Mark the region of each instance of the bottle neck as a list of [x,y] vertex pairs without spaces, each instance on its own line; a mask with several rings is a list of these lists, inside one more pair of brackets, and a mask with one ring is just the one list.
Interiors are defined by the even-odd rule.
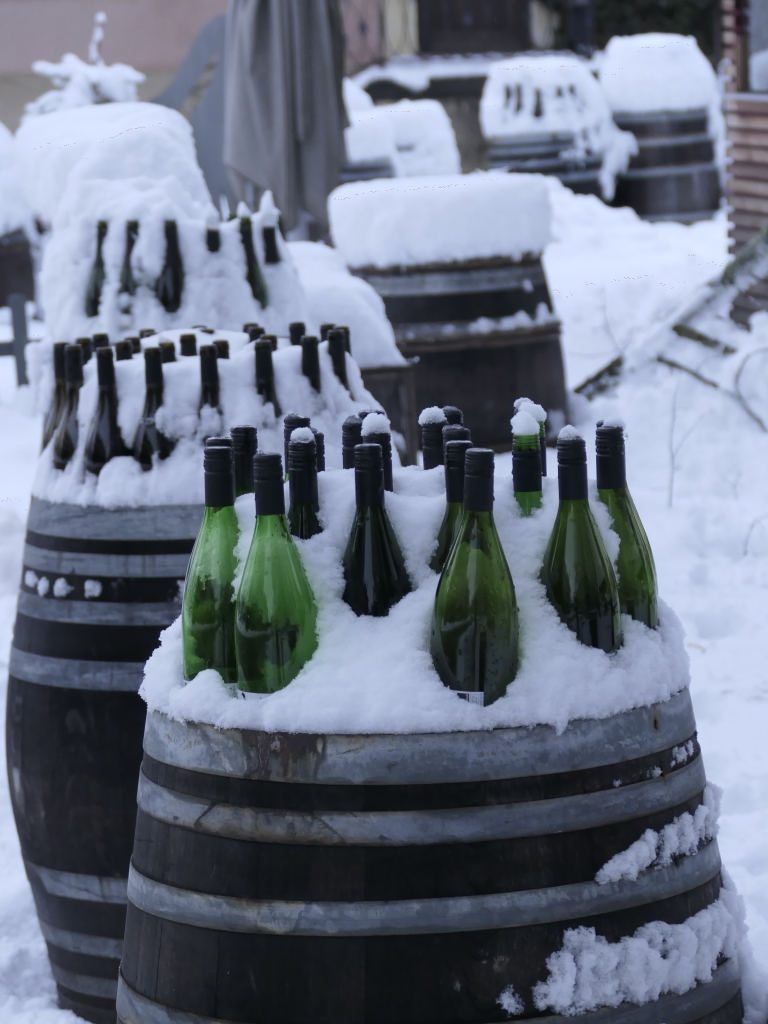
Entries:
[[514,438],[513,459],[513,485],[515,493],[541,491],[541,461],[538,436]]
[[586,501],[588,496],[587,477],[587,468],[586,463],[575,463],[559,463],[558,468],[559,495],[560,501]]
[[285,510],[284,488],[281,480],[257,480],[254,487],[257,517],[261,518],[265,516],[284,516]]
[[382,472],[361,472],[356,470],[355,483],[357,509],[383,507],[384,503],[384,480]]
[[233,475],[229,473],[214,473],[206,472],[204,476],[205,492],[205,504],[207,508],[218,509],[234,505],[235,496]]
[[627,484],[626,477],[626,462],[624,452],[619,450],[604,452],[598,450],[596,456],[597,484],[598,490],[626,488]]
[[464,469],[463,464],[457,465],[446,463],[445,472],[446,500],[448,504],[462,504],[464,499]]
[[493,489],[493,477],[469,475],[465,473],[463,499],[465,512],[472,513],[492,513],[494,500]]
[[290,506],[309,506],[316,509],[318,503],[318,482],[316,469],[309,467],[302,467],[301,469],[291,468],[289,474]]

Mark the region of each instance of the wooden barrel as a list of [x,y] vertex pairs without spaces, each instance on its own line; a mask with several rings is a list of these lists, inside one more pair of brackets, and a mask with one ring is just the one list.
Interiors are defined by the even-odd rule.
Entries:
[[[566,397],[559,323],[552,312],[552,302],[540,258],[513,261],[507,257],[387,269],[363,268],[354,272],[368,281],[382,298],[400,350],[407,358],[419,357],[415,365],[416,407],[453,404],[461,408],[475,444],[502,447],[510,445],[510,422],[515,398],[525,394],[544,406],[554,424],[565,424]],[[552,314],[544,322],[513,325],[503,320],[522,313],[534,318],[542,305]]]
[[[701,804],[705,777],[687,690],[667,702],[600,721],[575,721],[559,736],[550,727],[423,735],[304,735],[222,730],[148,714],[134,850],[128,884],[128,913],[117,1005],[121,1024],[197,1024],[288,1021],[294,1024],[386,1024],[393,1022],[488,1022],[508,1019],[498,997],[510,984],[523,1003],[521,1018],[542,1017],[533,1005],[532,987],[547,976],[546,960],[562,946],[565,929],[586,925],[614,943],[651,920],[679,924],[717,899],[721,886],[718,844],[711,840],[694,854],[632,880],[598,884],[594,876],[607,861],[642,836]],[[592,1024],[739,1024],[742,1015],[738,969],[725,960],[710,983],[639,1007],[627,1004],[581,1016]]]
[[126,905],[126,883],[135,822],[135,797],[146,708],[137,693],[144,663],[157,644],[159,635],[180,613],[181,586],[202,513],[196,505],[112,510],[59,504],[33,499],[29,514],[22,577],[10,663],[6,728],[8,773],[13,809],[24,860],[62,1006],[97,1024],[113,1024],[118,967],[121,954]]
[[537,173],[556,176],[575,193],[601,195],[599,176],[603,158],[599,155],[591,155],[579,161],[563,155],[574,146],[574,136],[568,133],[547,133],[534,135],[523,135],[505,140],[495,140],[488,145],[488,169],[505,169],[510,172],[527,173]]
[[683,111],[666,111],[635,114],[619,113],[613,116],[619,128],[632,132],[639,143],[639,154],[631,159],[627,172],[617,178],[614,206],[631,206],[642,218],[650,220],[676,220],[688,222],[711,217],[719,205],[721,193],[719,173],[715,162],[714,143],[708,131],[708,115],[705,109]]

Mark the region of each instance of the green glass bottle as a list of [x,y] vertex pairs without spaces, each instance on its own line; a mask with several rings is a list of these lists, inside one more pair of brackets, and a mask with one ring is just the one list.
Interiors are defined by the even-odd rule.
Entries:
[[179,244],[177,224],[175,220],[166,220],[164,226],[166,247],[164,264],[155,286],[156,293],[158,300],[167,312],[172,313],[177,312],[181,304],[184,285],[184,269]]
[[254,492],[253,461],[258,445],[256,427],[248,425],[234,426],[230,431],[234,455],[235,491],[236,497]]
[[123,441],[117,420],[118,400],[116,386],[113,350],[109,347],[98,349],[96,353],[99,391],[96,410],[87,435],[84,454],[84,462],[86,470],[97,475],[106,463],[115,457],[128,455],[128,451]]
[[515,400],[514,405],[515,413],[518,413],[521,409],[525,409],[537,422],[539,426],[539,439],[542,477],[547,477],[547,471],[546,422],[547,416],[544,408],[528,398],[523,397]]
[[385,415],[380,413],[369,413],[362,421],[361,437],[363,443],[376,444],[381,447],[382,453],[385,491],[394,492],[393,477],[392,444],[389,421]]
[[262,397],[264,402],[272,404],[275,417],[280,417],[281,409],[276,393],[271,341],[260,338],[255,342],[255,380],[257,393]]
[[53,464],[56,469],[63,470],[75,453],[79,436],[78,419],[79,396],[83,381],[83,348],[76,343],[65,347],[65,370],[66,402],[53,439]]
[[151,346],[144,349],[146,390],[144,407],[137,428],[132,451],[134,458],[140,463],[143,470],[148,471],[152,468],[154,455],[162,460],[168,457],[175,446],[156,426],[156,415],[163,402],[163,391],[164,385],[161,353],[159,347]]
[[430,647],[433,663],[443,683],[471,703],[489,705],[502,696],[516,676],[519,658],[519,638],[518,615],[514,586],[493,518],[493,490],[494,452],[489,449],[471,448],[465,452],[464,475],[464,513],[459,531],[438,584],[432,618]]
[[108,222],[100,220],[97,224],[97,244],[94,262],[90,272],[86,288],[85,303],[85,313],[87,317],[92,318],[98,315],[102,291],[105,280],[105,269],[103,257],[103,245],[108,229]]
[[[119,280],[119,294],[132,297],[136,294],[137,286],[131,266],[131,257],[139,232],[139,221],[131,220],[126,223],[126,232],[124,258]],[[130,310],[130,304],[128,301],[121,311],[126,312]]]
[[282,459],[276,454],[258,453],[254,459],[256,525],[237,598],[236,611],[236,643],[238,667],[238,687],[245,693],[270,694],[287,686],[310,659],[317,648],[316,605],[298,550],[290,534],[285,514]]
[[446,508],[438,534],[437,545],[429,567],[440,574],[443,570],[462,522],[463,517],[464,463],[466,451],[472,447],[471,440],[448,440],[445,445],[445,472]]
[[252,230],[252,221],[250,217],[240,217],[240,233],[246,264],[246,279],[251,289],[253,297],[264,310],[268,304],[268,295],[265,282],[255,252]]
[[56,430],[66,405],[65,354],[67,342],[56,342],[53,347],[54,388],[52,400],[45,417],[41,450],[48,445]]
[[302,539],[308,539],[322,532],[322,528],[317,517],[319,507],[318,484],[317,449],[315,437],[311,429],[306,427],[293,430],[289,443],[288,468],[290,502],[287,519],[292,536]]
[[443,449],[442,428],[448,423],[442,408],[436,407],[425,408],[421,413],[418,420],[421,431],[421,444],[424,470],[428,470],[443,464],[444,454]]
[[598,496],[608,509],[613,521],[613,527],[619,537],[620,545],[617,563],[619,600],[622,612],[652,628],[658,626],[658,595],[656,569],[650,544],[627,485],[623,426],[616,424],[598,424],[596,435],[596,455]]
[[530,516],[534,510],[540,508],[542,503],[542,474],[539,424],[524,406],[512,419],[513,443],[513,453],[512,466],[514,495],[524,517]]
[[207,446],[204,452],[205,494],[205,513],[191,556],[186,576],[182,608],[183,669],[185,680],[192,680],[201,670],[214,669],[220,673],[225,683],[234,684],[237,680],[235,644],[235,609],[233,583],[236,570],[235,548],[238,540],[238,528],[234,505],[234,474],[232,448]]
[[405,566],[403,556],[385,509],[384,500],[384,471],[381,445],[364,442],[355,448],[355,471],[356,511],[343,559],[344,585],[343,599],[357,615],[387,616],[391,607],[412,590]]
[[588,503],[586,450],[584,441],[571,426],[562,430],[557,445],[559,493],[560,500],[558,512],[545,554],[541,574],[548,598],[562,620],[586,646],[597,647],[608,653],[618,650],[622,644],[621,613],[616,577]]

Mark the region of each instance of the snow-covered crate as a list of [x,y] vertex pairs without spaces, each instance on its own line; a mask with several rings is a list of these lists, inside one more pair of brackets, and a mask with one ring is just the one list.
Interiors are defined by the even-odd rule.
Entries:
[[729,895],[721,886],[716,830],[716,795],[707,787],[687,689],[666,701],[597,721],[575,720],[560,734],[548,726],[474,732],[383,735],[322,735],[223,728],[172,719],[158,710],[148,713],[136,840],[128,884],[128,914],[117,1006],[124,1024],[189,1016],[189,1020],[423,1020],[482,1022],[578,1013],[590,1021],[656,1024],[710,1020],[739,1024],[742,1014],[736,928]]
[[509,421],[517,394],[530,394],[562,424],[565,407],[565,390],[558,321],[554,313],[540,255],[549,238],[550,214],[546,183],[539,175],[509,175],[498,172],[349,184],[337,188],[328,200],[334,242],[352,271],[370,283],[382,298],[400,350],[407,357],[420,357],[415,369],[416,403],[419,408],[450,403],[462,408],[476,444],[502,445],[510,443]]

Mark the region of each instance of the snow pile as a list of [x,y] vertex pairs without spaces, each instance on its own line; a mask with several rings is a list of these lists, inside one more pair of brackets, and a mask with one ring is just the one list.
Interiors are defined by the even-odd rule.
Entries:
[[[84,470],[84,446],[98,395],[95,357],[85,365],[78,414],[79,439],[76,453],[63,472],[52,468],[52,441],[41,455],[32,491],[38,497],[57,502],[112,507],[203,502],[202,448],[204,436],[217,436],[238,424],[256,425],[260,449],[283,453],[283,418],[275,418],[272,403],[265,403],[255,390],[255,348],[241,332],[217,331],[209,334],[180,329],[142,340],[144,348],[169,339],[177,343],[177,361],[163,365],[164,385],[163,404],[156,417],[157,427],[177,444],[170,456],[145,472],[131,455],[112,459],[97,477]],[[378,405],[364,387],[354,359],[347,358],[347,374],[351,395],[335,376],[326,343],[319,345],[321,391],[316,393],[301,371],[301,348],[282,338],[273,357],[276,395],[284,413],[293,412],[311,417],[313,425],[325,434],[327,463],[331,468],[341,466],[341,422],[352,413]],[[207,406],[200,413],[200,364],[197,358],[178,356],[180,334],[196,333],[198,347],[220,337],[230,341],[230,359],[218,359],[221,414]],[[124,443],[131,449],[143,407],[145,391],[144,358],[115,362],[119,426]],[[32,347],[33,383],[44,407],[53,389],[52,344],[40,342]]]
[[328,206],[332,237],[347,265],[354,268],[375,267],[383,268],[458,261],[502,256],[518,260],[527,255],[539,255],[549,240],[550,215],[546,182],[543,176],[490,172],[466,175],[353,182],[338,187],[329,195]]
[[443,55],[419,56],[405,55],[395,56],[381,63],[372,64],[355,75],[353,81],[364,89],[370,84],[380,81],[393,82],[416,94],[425,91],[432,81],[447,78],[459,78],[485,76],[495,59],[494,55]]
[[[721,795],[720,789],[707,782],[702,802],[693,814],[685,812],[659,831],[649,829],[626,850],[614,856],[598,872],[594,879],[601,885],[626,879],[635,880],[643,870],[668,866],[677,858],[695,855],[700,845],[716,837]],[[691,748],[694,742],[689,741]]]
[[[600,718],[665,699],[688,684],[688,661],[675,615],[662,604],[660,630],[652,631],[624,617],[625,646],[613,656],[580,644],[548,602],[538,574],[557,508],[557,482],[550,477],[544,480],[544,507],[529,518],[522,517],[513,496],[510,456],[497,458],[495,519],[515,584],[520,617],[521,659],[519,671],[506,696],[486,709],[461,701],[442,684],[432,665],[428,642],[431,615],[438,576],[428,567],[445,507],[443,470],[394,469],[394,493],[386,494],[386,507],[403,552],[413,591],[399,602],[385,618],[357,617],[343,601],[342,559],[354,512],[354,472],[341,470],[322,473],[319,480],[320,518],[325,532],[298,545],[318,604],[319,649],[297,678],[285,689],[258,702],[233,700],[216,672],[207,671],[185,686],[181,677],[180,623],[169,628],[146,667],[142,693],[149,706],[181,720],[198,720],[219,726],[295,732],[362,733],[430,732],[548,724],[560,731],[575,718]],[[618,543],[605,508],[593,498],[592,507],[611,559],[617,556]]]
[[32,216],[24,196],[20,180],[14,162],[13,153],[14,149],[13,134],[0,121],[0,237],[8,233],[21,229],[26,229],[28,237],[32,237]]
[[616,175],[627,170],[630,158],[639,151],[634,136],[617,128],[602,89],[591,73],[587,62],[574,55],[543,54],[517,57],[497,63],[489,69],[480,104],[480,123],[485,138],[492,142],[565,136],[560,157],[580,164],[592,156],[601,156],[600,185],[606,201],[614,197]]
[[306,298],[307,321],[315,324],[334,323],[350,326],[352,354],[359,366],[364,369],[380,366],[392,366],[404,364],[405,360],[396,346],[393,329],[386,315],[383,300],[367,282],[351,274],[338,252],[322,243],[292,242],[287,246]]
[[66,53],[57,64],[42,60],[34,62],[31,69],[38,74],[51,78],[56,87],[25,106],[27,116],[45,115],[56,111],[109,102],[135,102],[137,98],[136,86],[145,80],[146,76],[129,65],[118,63],[111,65],[86,63],[72,53]]

